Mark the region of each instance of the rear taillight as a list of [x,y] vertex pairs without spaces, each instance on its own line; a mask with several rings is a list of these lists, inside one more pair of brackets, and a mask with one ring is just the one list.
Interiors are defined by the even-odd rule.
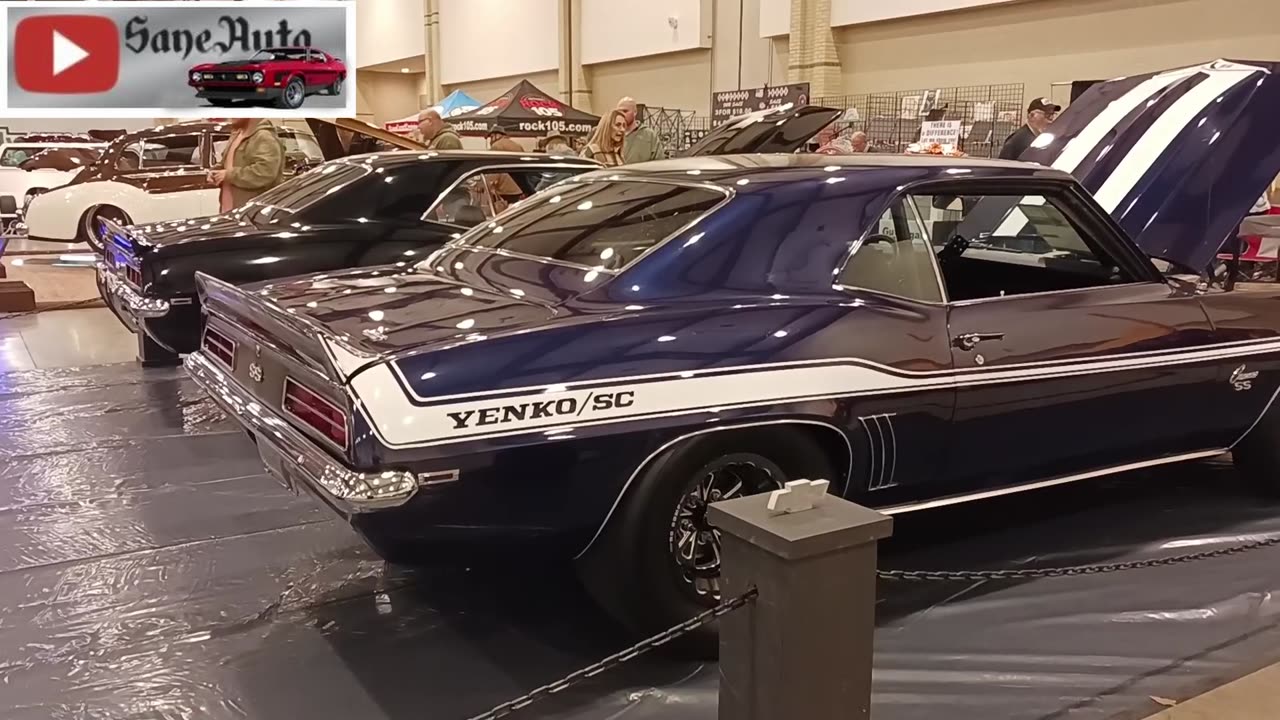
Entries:
[[290,378],[286,378],[284,386],[283,405],[284,410],[340,447],[345,449],[347,445],[347,415],[343,410]]
[[126,265],[124,270],[125,278],[128,283],[136,288],[141,289],[142,281],[141,270],[131,265]]
[[225,335],[212,328],[206,328],[202,345],[204,351],[221,362],[227,368],[234,371],[235,367],[235,357],[236,343]]

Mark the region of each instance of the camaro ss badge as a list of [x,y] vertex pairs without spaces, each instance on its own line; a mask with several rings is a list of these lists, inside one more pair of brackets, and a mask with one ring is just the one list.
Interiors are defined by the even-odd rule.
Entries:
[[1228,381],[1236,391],[1246,391],[1252,389],[1252,381],[1258,377],[1259,371],[1247,371],[1246,365],[1241,365],[1233,371]]
[[616,392],[590,393],[585,398],[571,397],[493,406],[458,412],[446,412],[447,417],[453,422],[454,431],[474,427],[543,420],[552,418],[581,416],[584,412],[600,412],[629,407],[635,403],[635,391],[618,391]]
[[255,362],[250,364],[248,367],[248,373],[250,378],[255,382],[262,382],[264,378],[264,374],[262,366]]

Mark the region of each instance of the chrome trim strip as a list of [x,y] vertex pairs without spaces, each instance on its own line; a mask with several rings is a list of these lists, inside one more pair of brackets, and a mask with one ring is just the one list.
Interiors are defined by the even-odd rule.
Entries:
[[715,432],[784,424],[798,424],[822,427],[836,432],[844,441],[848,454],[845,477],[839,493],[842,497],[847,490],[853,466],[853,453],[852,444],[846,434],[830,423],[804,419],[787,419],[729,425],[702,429],[683,434],[668,441],[649,454],[635,469],[620,490],[610,509],[587,544],[573,559],[578,559],[585,555],[603,532],[612,516],[616,511],[630,486],[644,469],[649,464],[660,454],[680,442],[699,435]]
[[583,172],[590,172],[601,168],[598,164],[584,162],[580,164],[561,162],[546,162],[541,161],[519,164],[501,164],[485,166],[462,174],[452,183],[444,189],[420,216],[420,221],[442,222],[426,217],[441,204],[444,198],[461,184],[475,175],[487,172],[503,170],[544,169],[579,169]]
[[885,514],[894,515],[942,507],[1065,484],[1088,479],[1140,469],[1220,456],[1228,452],[1226,448],[1206,450],[1126,464],[1015,486],[946,497],[933,500],[874,509]]
[[[184,362],[185,369],[192,378],[228,416],[234,419],[252,433],[257,442],[275,452],[303,482],[340,512],[355,514],[403,505],[416,493],[418,486],[416,475],[403,471],[364,473],[347,468],[322,449],[307,436],[249,394],[234,378],[198,352],[187,356]],[[294,479],[291,473],[286,482]]]
[[1228,449],[1233,449],[1249,435],[1253,430],[1257,426],[1270,410],[1276,399],[1280,394],[1280,386],[1272,395],[1257,418],[1253,421],[1245,432],[1230,445]]

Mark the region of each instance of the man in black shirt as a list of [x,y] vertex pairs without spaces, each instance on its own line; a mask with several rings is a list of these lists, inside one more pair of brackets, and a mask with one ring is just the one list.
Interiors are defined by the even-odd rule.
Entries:
[[1031,102],[1028,108],[1026,123],[1007,138],[998,156],[1002,159],[1017,160],[1030,146],[1037,136],[1043,132],[1054,120],[1061,108],[1046,98],[1037,98]]

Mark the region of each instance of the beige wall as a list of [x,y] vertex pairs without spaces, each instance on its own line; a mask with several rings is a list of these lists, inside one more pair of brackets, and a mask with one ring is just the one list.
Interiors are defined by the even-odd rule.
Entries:
[[598,114],[612,108],[620,97],[631,96],[642,104],[695,111],[699,114],[708,114],[711,89],[711,50],[692,50],[592,65],[587,68],[593,99],[593,112]]
[[1049,94],[1053,82],[1110,78],[1226,57],[1233,59],[1271,59],[1280,54],[1280,27],[1277,0],[1039,0],[1029,3],[990,7],[934,16],[905,19],[839,29],[836,37],[841,59],[846,94],[971,84],[1024,83],[1028,97]]
[[424,73],[398,73],[357,70],[357,118],[375,124],[379,124],[404,117],[417,112],[419,108],[419,96],[423,91]]
[[482,103],[487,103],[509,90],[522,79],[527,79],[545,93],[553,97],[557,97],[559,89],[558,71],[548,71],[519,76],[487,79],[452,85],[444,85],[443,90],[445,96],[454,91],[460,89]]

